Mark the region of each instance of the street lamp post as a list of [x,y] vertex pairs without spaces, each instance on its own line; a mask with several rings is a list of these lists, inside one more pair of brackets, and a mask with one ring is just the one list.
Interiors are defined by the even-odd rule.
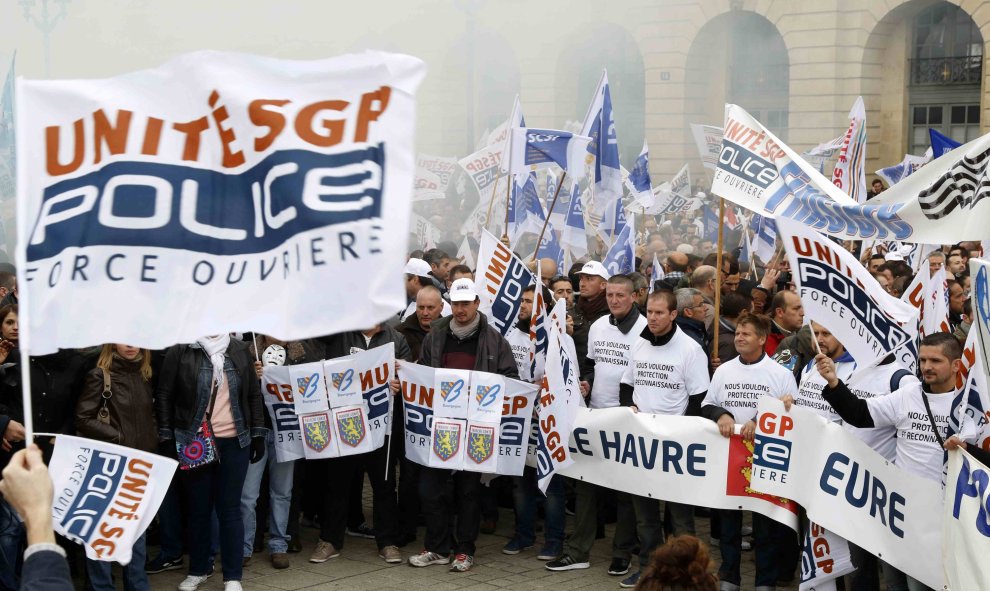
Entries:
[[[65,17],[68,3],[72,0],[41,0],[40,14],[35,14],[34,8],[37,4],[37,0],[18,0],[23,10],[24,18],[40,30],[43,36],[44,59],[45,77],[51,77],[50,67],[51,63],[50,53],[50,36],[59,22]],[[55,11],[50,10],[50,3],[55,4]]]

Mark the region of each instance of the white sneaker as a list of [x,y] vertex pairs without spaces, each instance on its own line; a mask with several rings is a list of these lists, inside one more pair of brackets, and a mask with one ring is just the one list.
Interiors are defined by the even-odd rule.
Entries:
[[234,580],[229,581],[224,581],[224,591],[243,591],[243,589],[240,581]]
[[198,587],[208,579],[208,575],[198,576],[188,575],[178,586],[178,591],[196,591]]

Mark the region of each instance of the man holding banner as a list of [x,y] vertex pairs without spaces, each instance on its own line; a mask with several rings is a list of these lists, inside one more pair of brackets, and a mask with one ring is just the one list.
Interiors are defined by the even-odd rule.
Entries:
[[[793,374],[766,355],[764,351],[770,330],[770,321],[766,317],[748,314],[737,319],[734,343],[739,356],[721,364],[715,371],[701,410],[703,416],[715,420],[723,437],[732,437],[737,426],[741,426],[742,437],[746,440],[753,440],[758,400],[765,396],[780,398],[796,393],[797,389]],[[739,591],[741,583],[740,569],[742,533],[742,512],[737,510],[722,510],[719,544],[722,558],[719,574],[722,591]],[[761,514],[752,512],[753,530],[756,559],[755,585],[757,591],[772,591],[775,587],[778,575],[777,546],[774,527],[783,527]]]
[[[420,476],[420,494],[423,516],[427,525],[423,552],[409,558],[409,565],[417,567],[451,564],[450,570],[454,572],[467,572],[474,564],[475,545],[479,532],[481,515],[480,511],[481,473],[472,471],[453,471],[423,466]],[[451,316],[436,321],[423,343],[420,359],[421,364],[429,367],[480,371],[499,374],[511,378],[518,378],[518,372],[509,344],[479,311],[480,301],[473,282],[468,279],[457,279],[451,286],[449,294],[453,311]],[[448,480],[453,477],[453,493],[456,497],[456,531],[454,531],[451,511],[454,501],[448,494]],[[449,555],[453,552],[453,563]]]

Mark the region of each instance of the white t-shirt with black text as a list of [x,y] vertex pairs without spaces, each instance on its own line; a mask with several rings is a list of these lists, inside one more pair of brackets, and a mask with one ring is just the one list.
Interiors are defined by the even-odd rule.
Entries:
[[[853,382],[846,384],[850,391],[859,398],[866,399],[876,398],[891,393],[891,381],[898,372],[906,369],[900,362],[896,361],[874,367],[860,373]],[[872,428],[858,428],[843,422],[845,428],[889,461],[896,462],[897,434],[895,427],[891,425]],[[894,389],[910,386],[920,390],[921,384],[916,376],[908,372],[902,372]]]
[[720,365],[712,377],[708,393],[702,404],[703,407],[710,405],[720,407],[731,413],[736,424],[741,425],[756,418],[758,401],[762,396],[769,396],[778,399],[787,394],[794,395],[798,389],[793,374],[764,353],[756,363],[744,364],[739,356]]
[[639,338],[647,323],[645,317],[633,310],[638,317],[630,331],[624,334],[610,322],[611,315],[602,316],[589,327],[587,357],[595,362],[593,381],[590,400],[590,409],[619,407],[619,384],[628,364],[632,346]]
[[696,341],[676,327],[675,332],[666,344],[656,345],[641,336],[634,342],[631,351],[631,360],[622,377],[622,383],[634,386],[633,403],[642,412],[667,415],[685,415],[690,395],[706,393],[709,387],[708,362],[704,351]]
[[532,381],[532,376],[530,372],[530,336],[528,332],[524,332],[514,325],[513,325],[505,336],[505,338],[509,344],[518,369],[520,380],[530,382]]
[[[811,411],[831,422],[841,422],[841,418],[834,410],[829,403],[822,398],[822,391],[827,382],[818,371],[816,362],[813,358],[802,370],[801,377],[797,392],[794,396],[794,404]],[[856,364],[852,357],[846,352],[835,361],[835,368],[836,376],[845,383],[848,383],[849,378],[856,368]]]

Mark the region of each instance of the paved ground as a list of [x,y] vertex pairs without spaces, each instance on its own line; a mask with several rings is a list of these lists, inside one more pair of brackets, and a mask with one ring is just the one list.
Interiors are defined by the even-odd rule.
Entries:
[[[285,570],[276,570],[271,567],[266,553],[257,553],[244,572],[243,585],[245,590],[308,590],[391,591],[516,590],[555,589],[562,590],[595,589],[618,590],[621,577],[608,576],[606,571],[611,555],[611,526],[607,528],[607,538],[596,542],[592,555],[591,569],[555,573],[545,570],[542,561],[536,560],[536,547],[513,557],[502,554],[501,549],[512,534],[513,516],[511,510],[502,509],[496,534],[480,536],[474,569],[467,573],[452,573],[442,566],[412,568],[408,564],[388,565],[378,558],[374,540],[349,538],[340,557],[321,564],[309,564],[308,557],[316,542],[317,530],[303,527],[303,553],[290,554],[292,566]],[[173,571],[150,576],[153,589],[175,589],[185,575],[185,571]],[[743,589],[752,589],[753,573],[753,552],[743,552]],[[218,571],[201,590],[222,590],[222,577]],[[699,535],[708,539],[708,518],[698,518]],[[418,551],[423,536],[420,529],[420,541],[402,549],[405,556]],[[719,557],[717,548],[712,548],[713,558],[717,566]],[[780,589],[797,589],[793,586]]]

